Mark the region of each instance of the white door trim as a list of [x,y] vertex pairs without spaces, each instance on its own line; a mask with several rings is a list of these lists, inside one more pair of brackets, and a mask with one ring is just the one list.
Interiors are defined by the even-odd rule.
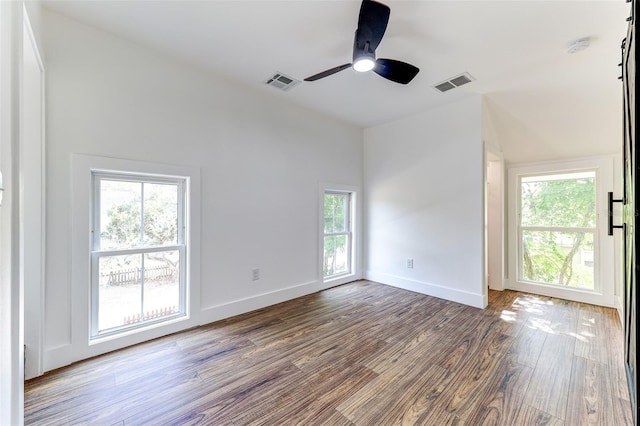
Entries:
[[23,29],[22,60],[20,74],[20,151],[19,155],[21,179],[20,184],[20,216],[21,220],[20,237],[21,252],[20,271],[24,294],[24,343],[26,347],[25,362],[25,375],[27,379],[43,374],[44,331],[45,311],[45,196],[46,192],[45,183],[45,82],[44,67],[26,9],[23,4]]

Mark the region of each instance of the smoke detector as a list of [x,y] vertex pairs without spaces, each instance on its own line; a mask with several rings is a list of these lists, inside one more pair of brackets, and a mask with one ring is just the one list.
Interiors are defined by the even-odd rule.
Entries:
[[587,49],[590,45],[590,39],[589,37],[585,37],[576,40],[570,43],[567,48],[566,52],[569,54],[573,54],[581,51]]

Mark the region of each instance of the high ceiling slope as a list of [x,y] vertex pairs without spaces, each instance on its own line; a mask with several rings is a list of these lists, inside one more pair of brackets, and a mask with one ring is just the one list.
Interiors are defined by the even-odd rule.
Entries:
[[[361,1],[272,1],[46,1],[45,7],[137,43],[179,58],[290,101],[363,127],[376,125],[460,99],[472,93],[483,94],[506,158],[511,161],[539,159],[540,155],[561,157],[616,152],[619,140],[612,141],[620,132],[621,89],[618,79],[619,46],[625,34],[629,5],[623,0],[601,1],[384,1],[392,10],[385,37],[376,52],[379,57],[390,57],[414,64],[422,70],[407,87],[382,79],[370,72],[361,74],[350,69],[315,82],[304,82],[286,92],[264,85],[265,81],[277,71],[300,80],[324,69],[350,61],[354,33]],[[464,72],[470,73],[476,81],[445,93],[438,92],[431,86]],[[569,43],[581,37],[591,37],[589,49],[571,55],[565,52]]]

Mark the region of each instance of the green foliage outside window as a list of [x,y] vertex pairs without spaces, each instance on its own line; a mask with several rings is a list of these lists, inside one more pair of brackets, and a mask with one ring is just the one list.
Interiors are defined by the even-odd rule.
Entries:
[[[101,228],[100,237],[102,250],[165,246],[177,244],[177,189],[175,185],[101,180],[103,199],[101,218]],[[106,261],[103,270],[114,270],[130,267],[133,263],[138,262],[139,255],[131,256],[115,256]],[[173,252],[148,253],[147,258],[153,263],[167,266],[175,270],[178,264],[178,259]],[[144,203],[141,201],[144,192]]]
[[[523,178],[521,186],[521,224],[524,228],[522,234],[522,262],[523,278],[527,280],[583,288],[593,288],[594,236],[592,229],[596,226],[596,206],[595,173],[572,175],[561,175],[543,178]],[[564,228],[555,230],[526,229],[527,227]],[[570,228],[589,228],[586,230],[574,230]]]
[[[348,259],[348,235],[343,234],[349,232],[349,194],[326,193],[324,197],[324,256],[323,269],[325,277],[340,274],[348,271],[349,266]],[[326,235],[329,234],[339,234],[344,233],[341,235]]]

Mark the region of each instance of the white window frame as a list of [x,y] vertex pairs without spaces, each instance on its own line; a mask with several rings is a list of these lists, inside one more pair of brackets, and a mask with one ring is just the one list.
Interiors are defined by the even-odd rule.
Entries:
[[[509,230],[508,234],[509,250],[507,288],[527,292],[604,306],[614,306],[614,276],[616,276],[614,265],[614,238],[607,236],[606,223],[607,219],[606,192],[614,190],[614,157],[597,157],[591,158],[510,166],[508,173],[509,197],[508,204]],[[521,177],[540,175],[548,175],[588,171],[596,171],[596,225],[594,235],[594,290],[534,282],[524,280],[521,261],[522,239],[522,230],[520,218],[521,188]],[[547,230],[564,231],[560,228],[551,228]],[[572,228],[568,231],[582,230]],[[539,231],[541,227],[532,227]],[[586,229],[589,233],[593,229]]]
[[[71,255],[71,300],[67,310],[61,310],[61,314],[70,311],[70,344],[53,347],[48,350],[45,359],[45,370],[60,366],[187,329],[200,325],[201,310],[200,306],[201,282],[200,275],[201,207],[201,188],[200,167],[166,164],[79,154],[71,154],[71,190],[69,199],[71,215],[70,219],[71,229],[70,241]],[[92,196],[93,188],[92,173],[113,172],[185,178],[186,185],[185,194],[186,223],[185,240],[187,254],[185,265],[186,283],[186,315],[165,322],[150,324],[143,327],[96,339],[91,339],[90,324],[90,313],[91,297],[90,293],[92,239],[90,234],[92,218]]]
[[[145,327],[149,325],[168,321],[187,315],[186,306],[186,270],[185,266],[187,255],[185,240],[185,233],[186,225],[185,216],[186,178],[115,172],[92,172],[93,184],[93,208],[91,233],[92,237],[91,264],[91,303],[90,310],[91,322],[90,331],[92,340],[118,334],[127,331]],[[141,254],[177,250],[179,254],[179,269],[178,273],[179,285],[179,303],[178,312],[174,314],[109,329],[101,332],[99,328],[99,261],[101,257],[124,255]],[[101,188],[100,184],[101,180],[159,184],[166,184],[177,185],[177,239],[176,244],[172,245],[145,247],[141,246],[134,248],[111,250],[102,250],[100,244]],[[141,303],[144,303],[144,275],[143,273],[141,292]],[[144,210],[144,192],[141,201]],[[142,268],[144,271],[144,256],[142,256]],[[142,230],[144,225],[140,224]]]
[[[352,226],[353,222],[353,212],[352,193],[347,191],[326,190],[323,195],[340,195],[346,197],[347,205],[347,214],[345,227],[345,231],[341,232],[336,232],[326,233],[323,228],[323,266],[324,264],[324,242],[327,237],[347,236],[347,271],[331,275],[325,276],[323,267],[323,277],[325,281],[328,281],[340,278],[344,276],[352,274],[353,260],[353,230]],[[323,206],[323,219],[324,217],[324,204]]]
[[[319,247],[318,268],[319,282],[324,284],[321,288],[326,288],[350,282],[362,278],[361,266],[361,231],[360,219],[362,215],[359,200],[359,188],[355,186],[324,183],[321,183],[319,190]],[[349,224],[347,233],[335,233],[335,235],[349,234],[349,271],[344,273],[332,275],[325,277],[323,268],[324,262],[324,239],[325,235],[324,228],[324,199],[325,193],[344,194],[349,194]]]

